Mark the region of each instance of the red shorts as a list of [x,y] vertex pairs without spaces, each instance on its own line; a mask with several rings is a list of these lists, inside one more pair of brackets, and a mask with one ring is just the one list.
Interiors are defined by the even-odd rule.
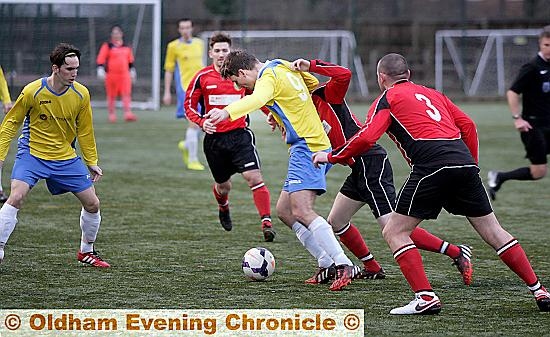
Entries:
[[107,74],[105,81],[106,95],[109,97],[123,96],[131,94],[131,86],[132,84],[130,74]]

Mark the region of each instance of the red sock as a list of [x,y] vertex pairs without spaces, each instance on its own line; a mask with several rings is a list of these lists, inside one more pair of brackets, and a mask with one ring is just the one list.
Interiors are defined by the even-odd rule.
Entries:
[[262,219],[262,221],[267,218],[271,221],[270,214],[271,214],[270,195],[269,189],[267,187],[264,182],[260,182],[260,183],[254,186],[250,187],[253,197],[255,205],[259,214]]
[[513,271],[528,285],[532,285],[536,283],[538,279],[532,268],[532,267],[524,251],[516,239],[513,239],[502,247],[497,250],[497,253],[503,262]]
[[363,262],[365,269],[374,272],[380,271],[381,267],[370,252],[364,240],[356,226],[350,223],[335,234],[339,237],[342,243],[358,258]]
[[212,190],[215,197],[220,208],[227,208],[229,204],[228,199],[228,195],[222,195],[217,191],[215,183]]
[[425,273],[421,256],[417,248],[412,244],[401,247],[401,248],[394,252],[394,257],[399,265],[402,272],[413,291],[416,293],[420,291],[433,291]]
[[413,242],[418,249],[444,254],[452,258],[457,258],[460,254],[460,248],[455,245],[449,243],[432,234],[426,230],[420,227],[416,227],[411,234],[410,237]]

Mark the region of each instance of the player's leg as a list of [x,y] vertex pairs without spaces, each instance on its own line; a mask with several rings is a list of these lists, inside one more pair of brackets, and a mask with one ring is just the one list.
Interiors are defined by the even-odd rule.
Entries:
[[4,203],[8,198],[7,196],[4,192],[3,188],[4,184],[2,182],[2,167],[0,167],[0,203]]
[[498,171],[492,170],[488,172],[488,191],[492,200],[495,200],[497,191],[499,191],[503,183],[509,180],[518,180],[522,181],[537,180],[543,178],[547,172],[547,154],[549,141],[542,130],[535,127],[527,132],[521,132],[520,134],[522,142],[526,151],[526,158],[530,159],[531,165],[528,167],[522,167],[509,171]]
[[543,311],[550,311],[550,295],[541,284],[530,263],[523,249],[517,240],[509,233],[501,227],[494,213],[487,214],[489,215],[478,217],[467,217],[474,228],[486,242],[496,250],[497,254],[503,262],[523,280],[535,297],[540,310]]
[[117,93],[118,82],[117,84],[116,78],[111,75],[107,74],[105,80],[105,86],[107,102],[108,110],[108,116],[109,122],[113,123],[117,121],[115,103]]
[[256,150],[255,139],[253,132],[247,128],[242,129],[237,129],[229,132],[229,140],[231,144],[229,147],[232,154],[232,159],[233,165],[237,167],[237,171],[242,174],[252,192],[254,203],[261,220],[261,227],[265,241],[270,242],[274,240],[276,234],[273,228],[271,217],[271,202],[270,191],[265,183],[260,170],[260,161],[259,156]]
[[226,231],[230,231],[232,228],[232,222],[230,214],[229,199],[229,193],[232,186],[230,179],[226,181],[221,183],[215,182],[212,189],[215,198],[218,204],[218,212],[220,223]]
[[415,294],[415,299],[405,306],[392,309],[389,314],[435,314],[441,311],[441,303],[435,294],[426,276],[422,261],[421,255],[410,238],[410,234],[415,227],[420,223],[421,219],[416,218],[393,212],[383,231],[383,235],[393,253],[393,255],[409,285]]
[[90,187],[80,192],[73,193],[78,198],[82,205],[80,217],[81,239],[80,249],[77,255],[77,259],[81,262],[92,266],[106,268],[111,266],[100,257],[94,246],[101,223],[100,204],[99,198],[96,195],[94,186],[90,186]]
[[[22,205],[23,200],[30,190],[31,186],[27,182],[15,179],[12,179],[11,186],[11,193],[7,200],[0,209],[0,264],[4,258],[4,249],[6,244],[18,221],[17,216],[18,212]],[[14,170],[16,169],[14,165]],[[33,185],[37,182],[35,181]]]
[[309,229],[299,222],[296,219],[292,214],[290,207],[290,197],[288,191],[282,190],[277,203],[276,208],[278,217],[282,222],[294,231],[297,238],[306,249],[317,261],[318,267],[313,276],[305,281],[305,283],[312,284],[324,284],[335,278],[336,273],[334,261],[330,257],[318,243]]
[[124,120],[128,122],[137,121],[137,117],[131,110],[131,103],[132,81],[129,75],[121,77],[120,80],[120,93],[122,101],[123,108],[124,114]]
[[359,259],[363,262],[364,269],[361,273],[360,278],[368,278],[373,279],[385,277],[384,271],[371,253],[362,236],[358,229],[354,224],[350,222],[352,217],[365,203],[351,199],[340,193],[338,193],[333,203],[331,210],[327,219],[328,223],[332,226],[335,233],[343,244]]
[[197,125],[188,120],[188,127],[186,131],[185,145],[188,152],[188,161],[187,168],[191,170],[205,170],[204,166],[199,162],[198,157],[198,149],[199,137],[201,133],[201,128]]

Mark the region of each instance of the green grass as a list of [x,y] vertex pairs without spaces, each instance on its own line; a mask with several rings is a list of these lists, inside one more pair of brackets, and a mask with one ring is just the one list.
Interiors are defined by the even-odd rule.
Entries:
[[[137,123],[108,124],[105,110],[95,109],[97,143],[104,177],[96,187],[102,203],[102,224],[96,247],[113,267],[107,270],[79,267],[75,258],[79,243],[79,204],[72,195],[51,197],[42,182],[33,189],[18,216],[19,222],[6,248],[6,258],[0,269],[0,308],[184,308],[365,308],[365,333],[372,336],[423,335],[507,336],[548,334],[549,315],[539,313],[532,297],[520,280],[500,262],[493,249],[485,244],[463,218],[451,216],[443,212],[437,221],[425,222],[424,227],[452,243],[468,243],[474,247],[474,284],[468,288],[462,284],[460,275],[447,256],[422,252],[429,278],[444,304],[442,314],[431,317],[391,317],[387,311],[411,300],[412,294],[381,235],[369,209],[361,210],[354,219],[374,254],[387,271],[388,279],[375,281],[357,281],[341,292],[329,292],[326,286],[308,286],[302,282],[311,275],[316,264],[298,242],[292,231],[276,220],[277,237],[274,243],[262,243],[259,219],[252,202],[251,194],[242,177],[234,176],[231,196],[234,230],[226,233],[217,222],[217,207],[211,192],[212,180],[209,171],[191,172],[183,168],[177,143],[183,136],[183,122],[174,119],[170,108],[155,112],[137,112],[140,119]],[[549,234],[548,225],[549,179],[536,182],[509,182],[503,188],[493,206],[504,227],[519,239],[543,282],[550,284]],[[491,168],[509,169],[527,165],[521,143],[504,104],[465,104],[461,106],[477,121],[480,138],[480,162],[483,178]],[[271,190],[273,209],[286,171],[287,149],[277,135],[272,136],[260,113],[253,114],[253,124],[262,161],[264,178]],[[242,256],[248,248],[259,245],[267,247],[276,256],[277,268],[272,278],[265,282],[249,282],[244,279],[240,266]],[[321,215],[327,215],[334,197],[348,172],[346,167],[335,167],[328,176],[329,192],[318,199],[316,208]],[[381,142],[389,150],[398,188],[409,172],[405,162],[385,135]],[[6,183],[14,153],[12,147],[4,174]],[[360,116],[365,113],[367,106],[357,105],[353,107]]]

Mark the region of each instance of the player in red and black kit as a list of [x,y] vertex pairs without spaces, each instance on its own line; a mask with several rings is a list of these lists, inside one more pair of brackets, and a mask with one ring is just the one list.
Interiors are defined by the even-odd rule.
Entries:
[[411,171],[398,196],[396,208],[383,230],[383,236],[388,243],[401,270],[415,294],[415,298],[407,305],[390,310],[390,314],[433,314],[441,311],[441,303],[426,276],[419,252],[409,235],[423,219],[436,219],[442,208],[453,214],[464,215],[484,240],[494,248],[503,262],[523,280],[534,295],[540,311],[550,311],[550,295],[540,283],[524,251],[516,239],[501,227],[493,211],[479,175],[478,160],[478,141],[475,123],[445,96],[437,91],[409,82],[410,71],[404,57],[398,54],[388,54],[379,61],[377,69],[379,86],[383,92],[370,107],[365,124],[357,134],[349,139],[345,144],[329,153],[314,153],[313,163],[332,163],[353,164],[353,158],[371,148],[385,131],[394,140],[411,166]]
[[[230,37],[222,33],[218,33],[211,37],[210,42],[209,57],[213,60],[213,64],[202,69],[194,77],[188,87],[184,104],[188,119],[198,125],[206,132],[204,139],[203,149],[215,182],[213,192],[219,206],[219,217],[222,227],[229,232],[232,228],[232,223],[230,215],[228,196],[231,189],[231,176],[237,172],[242,174],[252,192],[255,205],[261,218],[262,230],[265,241],[270,242],[274,240],[275,234],[271,220],[270,192],[263,180],[260,169],[260,159],[256,150],[254,133],[248,127],[248,116],[240,118],[234,121],[223,121],[215,126],[205,120],[201,111],[209,111],[213,108],[223,108],[232,102],[236,101],[245,95],[245,89],[236,89],[232,81],[223,79],[220,74],[220,68],[230,51],[231,43]],[[202,109],[197,109],[200,104]]]
[[507,93],[508,106],[512,114],[515,129],[520,132],[520,136],[526,152],[526,157],[530,162],[529,167],[522,167],[509,171],[488,171],[488,191],[492,199],[496,199],[496,193],[505,181],[512,180],[530,181],[542,179],[547,173],[547,156],[550,152],[550,25],[545,27],[539,36],[539,51],[537,56],[522,66],[518,75]]
[[137,116],[131,112],[131,99],[132,81],[136,76],[136,72],[133,65],[134,61],[134,56],[131,47],[125,44],[123,40],[123,32],[120,26],[116,25],[111,28],[111,40],[102,44],[96,59],[97,67],[97,76],[102,79],[105,79],[105,86],[108,106],[109,120],[112,123],[116,122],[116,118],[115,103],[116,97],[120,96],[122,100],[125,121],[131,122],[137,120]]
[[[345,181],[335,199],[327,220],[341,241],[365,266],[359,278],[376,279],[385,277],[384,270],[374,258],[356,226],[350,222],[352,216],[367,203],[382,230],[395,207],[396,198],[392,168],[386,151],[380,144],[374,144],[369,150],[354,157],[354,162],[350,166],[352,171]],[[329,81],[320,86],[311,93],[313,101],[324,125],[333,148],[338,148],[359,131],[363,125],[351,111],[345,99],[351,78],[351,71],[344,67],[319,60],[308,60],[300,59],[293,62],[294,70],[305,71],[330,77]],[[422,228],[418,227],[411,233],[411,238],[418,248],[447,255],[452,258],[462,275],[465,284],[469,285],[472,280],[471,248],[465,245],[456,246],[437,237]],[[333,274],[320,267],[317,273],[307,283],[324,283],[326,278]]]

